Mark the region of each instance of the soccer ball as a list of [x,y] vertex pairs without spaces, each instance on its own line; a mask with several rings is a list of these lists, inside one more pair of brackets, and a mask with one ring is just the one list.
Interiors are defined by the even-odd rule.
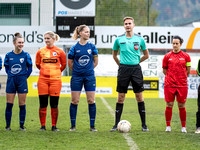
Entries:
[[118,124],[117,127],[118,131],[125,133],[129,132],[131,128],[131,125],[129,121],[125,120],[121,120]]

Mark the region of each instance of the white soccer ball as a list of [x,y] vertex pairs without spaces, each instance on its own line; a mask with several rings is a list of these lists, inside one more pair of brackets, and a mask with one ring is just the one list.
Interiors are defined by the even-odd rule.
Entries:
[[117,127],[118,131],[125,133],[129,132],[131,128],[131,125],[129,121],[125,120],[121,120],[118,124]]

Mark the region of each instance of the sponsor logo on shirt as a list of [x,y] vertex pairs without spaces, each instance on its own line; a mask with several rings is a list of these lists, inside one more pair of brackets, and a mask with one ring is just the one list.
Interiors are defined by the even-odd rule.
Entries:
[[13,60],[13,58],[10,58],[10,60]]
[[21,65],[20,64],[16,64],[12,66],[11,69],[11,73],[14,74],[18,74],[22,69]]
[[20,62],[23,63],[24,62],[24,58],[20,58]]
[[75,51],[78,53],[81,51],[79,50]]
[[183,58],[179,58],[179,60],[186,60]]
[[57,59],[43,59],[43,62],[46,63],[57,63]]
[[91,53],[91,49],[88,49],[87,51],[90,55]]
[[78,61],[78,63],[82,66],[84,66],[88,64],[90,60],[89,56],[85,55],[84,55],[80,57]]

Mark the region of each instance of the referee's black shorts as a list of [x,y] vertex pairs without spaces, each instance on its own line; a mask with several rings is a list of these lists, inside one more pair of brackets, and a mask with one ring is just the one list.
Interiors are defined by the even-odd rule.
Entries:
[[130,81],[132,84],[134,93],[139,93],[143,91],[144,91],[143,82],[143,77],[141,67],[138,63],[138,65],[128,65],[120,64],[118,71],[117,82],[117,92],[122,93],[127,93],[127,91]]

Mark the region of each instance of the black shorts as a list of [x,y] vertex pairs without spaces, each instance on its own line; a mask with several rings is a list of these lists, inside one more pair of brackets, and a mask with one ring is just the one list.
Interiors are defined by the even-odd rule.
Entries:
[[141,67],[138,63],[138,65],[126,65],[120,64],[118,71],[117,82],[117,92],[122,93],[127,93],[127,91],[130,81],[132,84],[132,85],[134,93],[139,93],[143,91],[144,91],[143,82],[143,77],[141,69]]

